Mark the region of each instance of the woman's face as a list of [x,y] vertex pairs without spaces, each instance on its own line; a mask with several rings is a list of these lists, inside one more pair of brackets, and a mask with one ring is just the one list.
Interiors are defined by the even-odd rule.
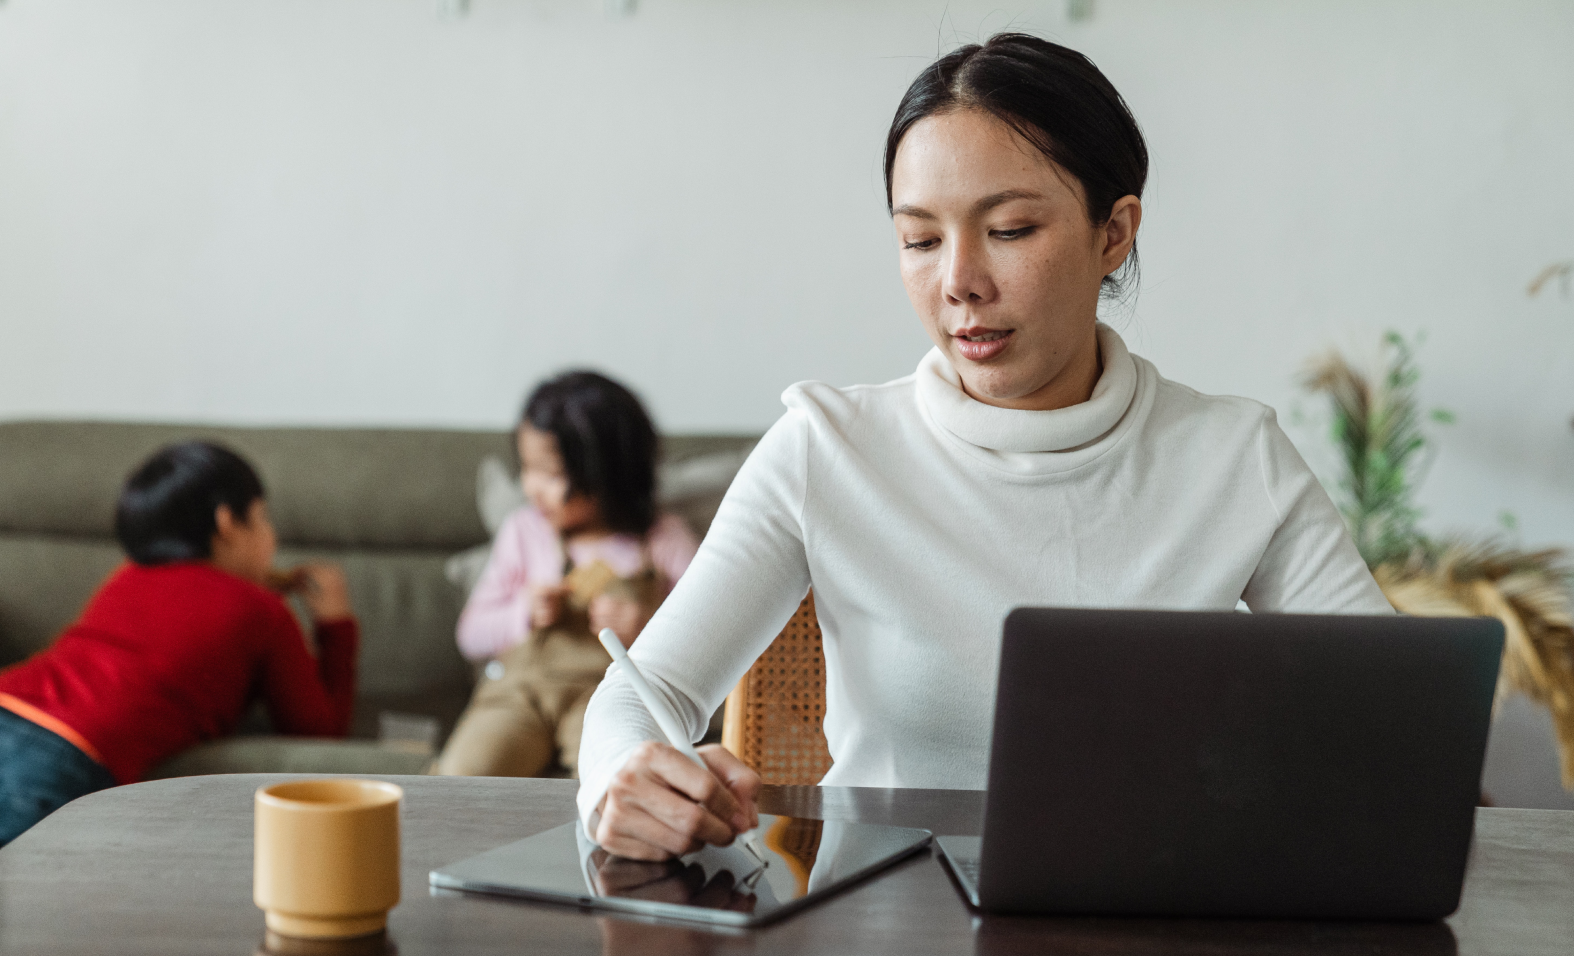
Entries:
[[520,428],[517,436],[518,448],[522,465],[521,481],[523,492],[530,502],[560,534],[588,528],[599,520],[599,511],[594,500],[584,495],[571,493],[569,481],[555,436],[526,424]]
[[900,143],[892,170],[892,199],[903,283],[930,337],[956,369],[968,394],[983,402],[1006,408],[1051,409],[1087,401],[1101,369],[1094,328],[1102,279],[1125,261],[1141,218],[1140,200],[1131,195],[1117,201],[1107,224],[1096,226],[1088,218],[1081,184],[1003,122],[983,111],[965,110],[927,117],[912,126]]

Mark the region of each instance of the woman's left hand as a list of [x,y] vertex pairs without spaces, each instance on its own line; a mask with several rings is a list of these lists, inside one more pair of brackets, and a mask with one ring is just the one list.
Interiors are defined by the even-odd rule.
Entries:
[[592,630],[598,633],[604,628],[611,628],[625,647],[630,647],[651,616],[641,602],[625,597],[603,594],[593,599],[587,611]]

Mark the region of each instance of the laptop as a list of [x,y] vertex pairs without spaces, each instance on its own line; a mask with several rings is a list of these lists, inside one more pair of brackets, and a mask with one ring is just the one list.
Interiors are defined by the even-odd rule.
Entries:
[[1458,908],[1505,631],[1496,619],[1019,608],[1006,617],[982,837],[939,836],[934,841],[970,904],[995,912],[1124,916],[1436,920]]

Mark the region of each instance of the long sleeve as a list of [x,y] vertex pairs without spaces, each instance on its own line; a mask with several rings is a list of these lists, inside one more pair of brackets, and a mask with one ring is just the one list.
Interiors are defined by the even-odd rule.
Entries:
[[492,551],[482,575],[468,599],[457,626],[457,643],[462,655],[471,662],[488,660],[524,640],[530,627],[528,587],[533,584],[550,583],[561,578],[561,558],[554,559],[559,547],[555,534],[534,509],[521,508],[507,518],[495,537]]
[[1242,596],[1253,612],[1385,614],[1394,612],[1355,547],[1335,506],[1269,410],[1264,415],[1259,433],[1258,450],[1264,490],[1281,520]]
[[313,658],[293,617],[286,612],[280,618],[270,622],[263,672],[263,688],[270,715],[276,728],[284,734],[319,736],[341,736],[348,732],[354,703],[356,662],[359,639],[358,625],[355,619],[349,618],[319,624],[315,631],[319,648],[317,658]]
[[140,781],[152,766],[189,747],[231,734],[250,700],[261,694],[280,733],[331,736],[347,733],[355,696],[359,628],[353,618],[327,623],[317,628],[318,655],[312,653],[291,610],[277,594],[199,560],[152,566],[123,564],[95,594],[79,618],[47,650],[0,674],[0,689],[54,718],[82,738],[122,784]]
[[[629,653],[694,741],[702,737],[711,713],[779,632],[811,584],[801,526],[806,489],[809,427],[803,412],[793,410],[777,422],[757,446],[728,490],[709,532],[675,587]],[[646,741],[663,739],[659,728],[615,666],[591,698],[581,741],[579,808],[587,829],[593,832],[600,802],[612,778],[634,748]]]
[[649,536],[649,549],[653,566],[659,577],[669,589],[683,576],[698,551],[699,541],[683,520],[675,515],[667,515],[659,519]]

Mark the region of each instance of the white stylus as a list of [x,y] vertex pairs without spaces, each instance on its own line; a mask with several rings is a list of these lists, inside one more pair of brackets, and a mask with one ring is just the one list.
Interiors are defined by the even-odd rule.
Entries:
[[[624,673],[637,694],[672,746],[707,772],[711,771],[691,742],[677,720],[649,685],[641,672],[629,657],[623,643],[611,628],[603,628],[598,635],[600,641]],[[743,845],[762,865],[767,864],[764,855],[757,845],[757,828],[739,834],[738,839]]]

